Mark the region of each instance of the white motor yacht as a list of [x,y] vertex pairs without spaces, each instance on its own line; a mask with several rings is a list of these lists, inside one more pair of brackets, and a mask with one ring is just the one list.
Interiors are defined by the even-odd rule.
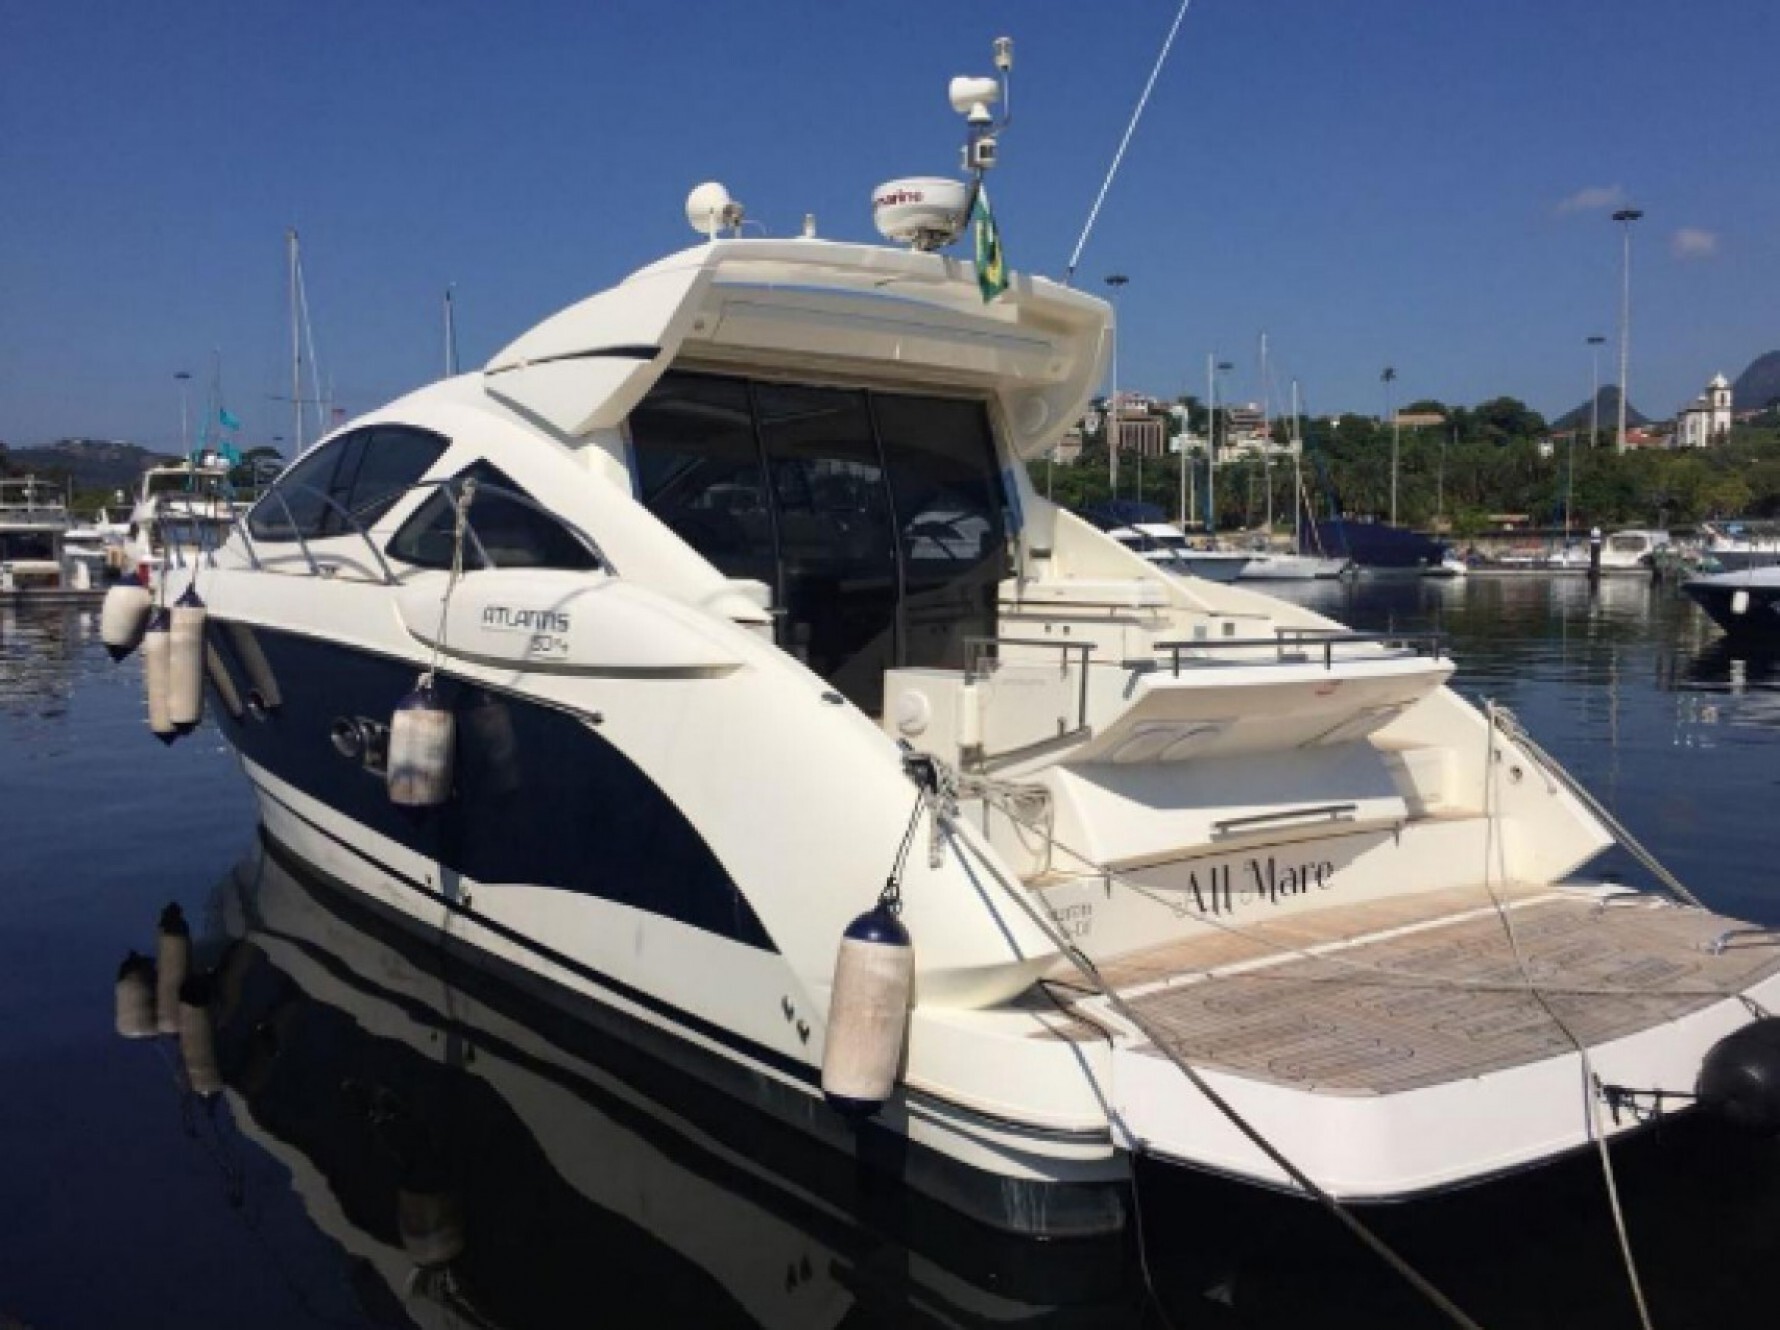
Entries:
[[1169,523],[1155,522],[1137,522],[1107,532],[1113,539],[1169,572],[1219,582],[1232,582],[1242,575],[1252,560],[1252,555],[1193,544],[1179,528]]
[[1294,554],[1275,551],[1256,551],[1248,555],[1248,563],[1241,570],[1238,576],[1242,581],[1296,581],[1339,578],[1349,566],[1349,560],[1308,554]]
[[[705,238],[552,315],[473,371],[416,391],[331,432],[289,467],[215,555],[168,582],[203,599],[212,715],[240,754],[270,836],[395,920],[946,1204],[1012,1230],[1061,1236],[1124,1224],[1133,1156],[1352,1202],[1414,1198],[1525,1168],[1622,1134],[1701,1087],[1715,1103],[1757,1012],[1780,1005],[1780,953],[1706,911],[1584,875],[1613,838],[1602,815],[1502,713],[1487,714],[1447,687],[1454,668],[1437,638],[1363,633],[1238,586],[1176,576],[1042,498],[1026,473],[1090,402],[1110,352],[1109,304],[1063,284],[946,257],[974,202],[956,182],[903,179],[877,191],[886,244],[738,237],[740,210],[718,186],[695,189],[687,211]],[[881,1096],[833,1086],[866,1045],[892,1069]],[[850,955],[909,965],[856,1010]]]
[[157,577],[163,567],[179,568],[195,564],[202,553],[219,547],[228,537],[235,511],[231,494],[229,465],[215,453],[200,451],[187,461],[162,464],[148,468],[140,479],[125,538],[126,565],[147,583]]
[[1703,551],[1723,572],[1734,572],[1780,564],[1780,531],[1771,523],[1754,524],[1739,522],[1703,524]]
[[83,560],[95,567],[116,571],[124,567],[127,557],[128,523],[112,521],[108,509],[101,507],[90,520],[74,522],[65,532],[64,547],[67,556]]
[[1601,573],[1649,575],[1652,571],[1652,563],[1658,551],[1666,548],[1672,543],[1667,531],[1640,529],[1624,529],[1610,532],[1601,544],[1600,569]]
[[60,488],[34,477],[0,479],[0,596],[9,599],[43,599],[87,594],[92,584],[87,565],[71,557],[65,547],[71,519]]

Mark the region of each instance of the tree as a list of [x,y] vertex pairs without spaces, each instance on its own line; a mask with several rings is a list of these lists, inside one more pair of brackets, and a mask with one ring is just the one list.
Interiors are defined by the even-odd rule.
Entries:
[[1502,396],[1481,403],[1473,410],[1473,418],[1481,433],[1493,442],[1502,443],[1516,439],[1531,439],[1546,434],[1547,428],[1544,418],[1517,398]]

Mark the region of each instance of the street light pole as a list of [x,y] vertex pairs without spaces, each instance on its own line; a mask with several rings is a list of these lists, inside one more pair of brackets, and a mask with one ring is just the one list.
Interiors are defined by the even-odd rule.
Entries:
[[1617,440],[1616,449],[1622,456],[1626,450],[1629,355],[1630,297],[1630,252],[1632,224],[1644,216],[1642,210],[1627,208],[1612,213],[1612,219],[1622,225],[1623,248],[1622,265],[1622,304],[1620,326],[1620,361]]
[[1591,450],[1598,442],[1599,418],[1599,359],[1600,347],[1606,343],[1606,337],[1599,335],[1592,335],[1587,338],[1587,343],[1591,349],[1593,393],[1591,399],[1591,431],[1590,446]]
[[[1604,336],[1592,335],[1585,340],[1591,351],[1591,418],[1590,449],[1594,447],[1598,439],[1599,415],[1599,350],[1606,340]],[[1565,502],[1565,540],[1568,547],[1572,517],[1574,478],[1574,431],[1571,432]]]
[[1399,421],[1393,409],[1393,395],[1392,386],[1398,375],[1393,367],[1386,366],[1381,373],[1381,380],[1384,385],[1387,416],[1391,419],[1392,429],[1390,512],[1390,525],[1395,526],[1397,522],[1398,496]]
[[1120,289],[1128,283],[1128,276],[1115,272],[1104,279],[1113,292],[1114,324],[1112,367],[1112,390],[1108,402],[1109,413],[1106,435],[1108,440],[1109,462],[1109,481],[1112,499],[1116,500],[1118,492],[1119,440],[1118,415],[1118,354],[1120,335],[1118,324],[1118,296]]

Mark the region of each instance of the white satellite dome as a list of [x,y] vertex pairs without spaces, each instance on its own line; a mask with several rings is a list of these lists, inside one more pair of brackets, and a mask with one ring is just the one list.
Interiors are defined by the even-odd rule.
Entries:
[[742,206],[733,200],[725,186],[718,182],[704,182],[690,191],[685,206],[687,221],[697,233],[713,239],[721,229],[739,227],[743,214]]
[[923,250],[935,249],[955,241],[965,225],[969,203],[969,185],[946,178],[914,177],[893,180],[879,186],[873,193],[873,219],[877,228],[887,239]]

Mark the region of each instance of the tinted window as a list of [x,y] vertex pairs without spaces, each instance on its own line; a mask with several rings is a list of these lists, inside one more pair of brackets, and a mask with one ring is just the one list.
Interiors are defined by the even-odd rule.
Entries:
[[629,418],[639,498],[649,510],[725,575],[778,585],[771,514],[763,480],[762,461],[754,432],[748,385],[740,380],[669,372]]
[[[490,560],[496,568],[531,567],[588,570],[600,567],[593,553],[560,521],[526,503],[481,487],[472,501],[467,520],[475,539],[465,538],[464,568],[485,568]],[[450,492],[440,488],[400,528],[388,545],[388,553],[404,562],[423,567],[445,569],[451,567],[455,527],[455,505]],[[476,480],[479,486],[492,486],[519,494],[525,492],[503,473],[486,462],[477,462],[455,478]]]
[[[355,472],[342,504],[362,528],[370,528],[421,478],[446,450],[447,440],[421,430],[398,427],[378,427],[371,431],[358,457]],[[333,520],[345,525],[338,512],[333,514]],[[347,459],[342,460],[340,475],[346,472]]]
[[343,440],[338,450],[338,459],[326,486],[327,501],[320,516],[318,534],[325,535],[345,534],[352,529],[345,515],[351,511],[352,485],[364,458],[370,432],[356,432]]
[[895,663],[898,592],[894,523],[864,392],[763,384],[754,387],[758,426],[771,477],[779,524],[784,642],[843,693],[869,712],[881,709],[883,671]]
[[969,400],[873,394],[872,405],[896,511],[904,572],[903,663],[914,666],[963,668],[966,636],[993,636],[999,585],[1009,571],[1003,492],[985,405]]
[[248,527],[253,539],[271,541],[314,538],[322,533],[322,523],[328,508],[324,495],[331,493],[333,476],[342,455],[360,437],[355,434],[338,439],[310,452],[284,472],[252,511],[248,519]]
[[997,589],[1007,570],[1005,497],[986,406],[979,400],[924,397],[669,372],[630,416],[630,433],[638,498],[722,573],[762,581],[775,589],[780,642],[868,712],[881,709],[883,671],[896,663],[957,668],[964,664],[964,638],[995,634]]
[[446,450],[448,441],[425,431],[403,427],[379,427],[350,433],[312,452],[282,474],[249,517],[249,530],[255,539],[282,540],[336,536],[371,527],[407,491]]

